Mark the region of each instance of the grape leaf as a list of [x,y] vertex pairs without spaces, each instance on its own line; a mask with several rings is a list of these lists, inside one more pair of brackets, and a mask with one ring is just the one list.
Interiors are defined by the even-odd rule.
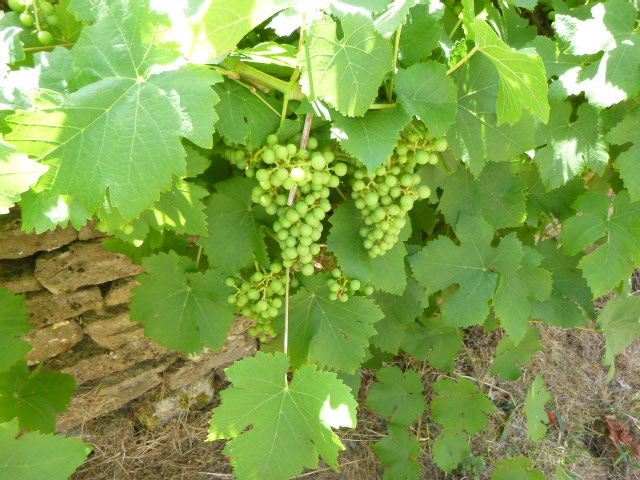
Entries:
[[479,175],[487,161],[498,162],[509,161],[515,156],[534,148],[535,127],[532,116],[527,115],[513,125],[506,124],[498,125],[496,111],[499,77],[496,70],[488,59],[474,55],[465,65],[454,72],[454,78],[458,86],[458,109],[456,119],[446,136],[451,147],[457,158],[461,159],[475,176]]
[[526,164],[520,165],[516,173],[524,182],[526,186],[525,193],[527,208],[527,215],[526,224],[532,226],[537,226],[540,221],[548,223],[552,216],[561,221],[563,221],[574,213],[571,206],[578,196],[584,192],[584,186],[582,181],[578,178],[574,178],[558,188],[547,191],[541,179],[538,171],[533,164],[526,162]]
[[371,259],[372,273],[370,283],[377,289],[397,295],[402,295],[408,285],[407,270],[405,260],[407,254],[407,250],[405,242],[411,237],[412,228],[410,218],[407,218],[407,222],[399,234],[399,240],[393,247],[384,254]]
[[424,387],[418,373],[412,369],[408,369],[404,374],[398,366],[388,366],[377,371],[378,382],[373,384],[367,398],[367,405],[372,408],[381,416],[388,419],[393,425],[405,426],[415,422],[417,418],[425,412],[425,399],[422,393]]
[[417,63],[429,54],[437,45],[444,32],[441,22],[441,18],[443,14],[444,8],[443,4],[433,1],[428,5],[418,4],[410,10],[408,21],[402,30],[400,38],[399,49],[399,57],[404,64],[409,65]]
[[549,191],[566,183],[571,179],[581,174],[585,168],[589,168],[602,175],[608,161],[608,153],[603,137],[598,110],[586,104],[579,106],[577,113],[577,119],[573,120],[571,116],[572,108],[570,103],[564,102],[553,102],[552,107],[552,114],[548,125],[540,125],[536,133],[536,139],[539,144],[544,146],[536,151],[534,160],[540,171],[540,177]]
[[480,391],[476,385],[469,379],[460,377],[457,384],[453,379],[445,378],[432,384],[433,389],[439,396],[432,401],[431,408],[431,416],[433,420],[442,425],[448,434],[455,435],[466,432],[472,436],[484,429],[488,423],[487,415],[493,412],[494,406],[490,399]]
[[67,438],[60,435],[42,434],[38,432],[27,433],[17,438],[20,432],[19,421],[15,419],[7,423],[0,424],[0,476],[5,480],[41,480],[45,477],[49,480],[67,480],[84,461],[91,451],[91,447],[75,438]]
[[145,334],[152,337],[168,348],[175,349],[187,354],[201,351],[205,346],[217,351],[223,344],[235,317],[226,299],[232,290],[224,285],[224,278],[218,270],[209,270],[204,274],[197,272],[195,263],[189,258],[180,256],[173,251],[148,257],[142,261],[148,272],[136,278],[142,284],[135,287],[130,310],[132,321],[139,321],[144,324]]
[[533,327],[528,327],[523,339],[516,344],[510,337],[506,336],[501,339],[496,349],[496,356],[490,372],[494,375],[500,375],[503,381],[509,381],[516,380],[522,375],[522,371],[520,367],[526,366],[536,352],[544,348],[539,340],[540,336],[540,330]]
[[576,77],[577,93],[584,90],[590,103],[599,108],[607,107],[624,100],[637,93],[640,88],[640,36],[635,29],[637,11],[635,5],[623,0],[609,0],[604,2],[570,10],[560,5],[556,8],[555,28],[559,37],[566,45],[567,52],[576,55],[595,54],[603,50],[601,58],[582,69]]
[[[256,184],[255,180],[237,177],[215,184],[217,191],[208,198],[206,211],[208,236],[202,237],[199,243],[203,247],[212,266],[219,268],[224,272],[233,273],[254,263],[254,253],[260,258],[266,257],[266,247],[261,227],[266,224],[270,224],[271,220],[262,207],[256,205],[251,202],[251,191]],[[222,244],[226,248],[220,248]]]
[[183,180],[175,179],[172,189],[161,194],[160,198],[153,208],[144,212],[141,217],[146,224],[158,230],[169,229],[178,233],[207,236],[207,219],[204,212],[205,206],[202,200],[209,194],[205,188]]
[[449,434],[446,429],[435,439],[432,445],[432,453],[435,463],[446,472],[450,473],[472,453],[471,447],[465,434]]
[[28,333],[33,327],[28,321],[29,313],[24,303],[24,295],[15,295],[6,288],[0,289],[0,372],[5,371],[25,355],[33,348],[25,341],[16,337],[22,336]]
[[0,37],[0,65],[11,64],[17,63],[22,61],[26,58],[23,49],[23,45],[20,39],[20,36],[24,30],[20,22],[18,12],[0,12],[0,30],[2,33]]
[[[318,464],[318,453],[332,468],[337,469],[337,453],[344,448],[338,437],[330,428],[348,427],[354,428],[356,420],[356,403],[348,387],[338,380],[333,372],[318,371],[315,366],[305,365],[296,371],[290,384],[287,379],[289,360],[282,352],[271,355],[260,352],[254,357],[245,358],[226,370],[227,377],[233,385],[221,393],[223,403],[214,410],[208,441],[235,437],[226,446],[223,453],[231,456],[235,476],[240,480],[254,478],[279,480],[300,474],[303,468],[316,468]],[[250,424],[254,428],[245,431]]]
[[373,110],[366,113],[363,117],[353,118],[341,116],[334,121],[331,131],[333,137],[338,139],[342,148],[362,161],[368,171],[372,173],[389,159],[400,137],[400,133],[411,119],[410,115],[401,107]]
[[640,297],[631,297],[625,298],[617,296],[607,302],[605,306],[600,312],[598,320],[598,325],[604,333],[606,340],[606,346],[603,365],[611,366],[606,381],[611,380],[615,372],[615,356],[621,352],[637,338],[640,337]]
[[539,266],[544,257],[531,247],[523,247],[524,253],[522,264],[516,272],[501,277],[494,301],[494,310],[506,332],[515,344],[522,340],[527,331],[528,321],[532,313],[532,301],[542,302],[550,299],[552,291],[552,273]]
[[[214,90],[220,98],[220,103],[216,109],[220,119],[216,126],[219,132],[231,141],[240,144],[259,145],[264,143],[266,136],[278,129],[280,118],[276,111],[276,102],[268,98],[262,101],[243,86],[230,80],[225,79],[223,83],[215,85]],[[267,104],[272,105],[271,109]]]
[[324,99],[341,113],[350,116],[359,116],[364,115],[377,96],[378,88],[387,72],[392,69],[393,57],[391,45],[381,36],[375,32],[372,20],[362,15],[346,14],[341,21],[342,38],[338,39],[336,35],[337,25],[330,17],[326,16],[312,24],[309,30],[309,37],[299,55],[298,60],[302,68],[301,77],[301,84],[303,91],[312,101],[318,98]]
[[622,145],[629,142],[633,145],[627,150],[619,154],[614,164],[618,170],[626,188],[629,193],[632,202],[640,201],[640,173],[638,166],[640,163],[640,108],[635,108],[632,112],[625,116],[624,120],[619,123],[609,131],[606,137],[607,141],[614,144]]
[[374,23],[375,28],[379,33],[388,38],[402,25],[406,23],[408,14],[411,8],[416,4],[416,0],[393,0],[387,4],[386,9],[376,16]]
[[377,334],[371,338],[371,343],[381,350],[389,353],[396,354],[405,336],[405,330],[416,318],[420,314],[424,307],[422,303],[426,297],[423,290],[412,277],[409,277],[409,281],[406,289],[403,295],[395,295],[380,291],[375,292],[373,298],[379,306],[384,314],[384,317],[376,323]]
[[[565,50],[558,44],[548,37],[542,36],[538,36],[530,42],[527,46],[535,48],[542,59],[548,79],[558,76],[558,80],[552,83],[550,87],[550,97],[554,97],[554,89],[558,83],[562,83],[563,76],[569,71],[582,65],[581,58],[578,56],[567,54]],[[559,100],[566,98],[567,92],[565,91],[563,95],[556,98]]]
[[487,20],[498,35],[500,39],[512,48],[517,49],[523,48],[537,37],[537,33],[536,28],[530,25],[529,21],[518,14],[514,8],[510,8],[505,5],[499,10],[490,4],[485,7],[488,13]]
[[518,269],[523,254],[520,242],[511,234],[501,240],[497,248],[490,247],[494,230],[482,219],[461,214],[455,231],[461,245],[456,245],[451,239],[441,236],[436,240],[430,242],[418,253],[408,257],[414,276],[429,294],[446,288],[453,284],[459,285],[459,289],[447,301],[441,312],[446,326],[461,327],[484,323],[489,311],[488,302],[493,298],[501,274],[506,275],[514,272]]
[[553,287],[551,299],[546,301],[533,303],[533,318],[541,318],[544,322],[567,327],[574,327],[586,324],[585,313],[590,318],[596,317],[593,301],[593,296],[578,266],[582,255],[570,257],[563,255],[556,239],[548,239],[539,243],[536,249],[545,256],[541,266],[552,273]]
[[167,46],[153,45],[154,32],[161,27],[158,18],[151,14],[146,1],[130,3],[121,0],[107,3],[102,0],[95,3],[96,23],[85,28],[73,50],[74,65],[82,74],[76,83],[83,88],[68,95],[43,93],[36,99],[34,110],[17,112],[6,120],[14,130],[6,137],[22,151],[50,167],[37,185],[38,190],[50,189],[50,195],[72,195],[92,214],[98,209],[108,189],[110,200],[126,218],[132,219],[158,199],[160,191],[169,189],[173,175],[182,176],[185,172],[184,150],[179,137],[184,137],[203,147],[211,147],[215,117],[213,108],[218,99],[210,85],[222,79],[208,67],[196,65],[169,66],[179,55]]
[[500,76],[500,86],[497,104],[498,124],[505,123],[515,124],[521,117],[524,109],[534,114],[545,124],[549,119],[549,105],[547,100],[548,90],[544,66],[539,56],[513,50],[498,37],[484,20],[478,18],[470,25],[475,35],[476,47],[493,62]]
[[329,300],[330,291],[326,283],[326,276],[316,275],[305,280],[304,285],[290,300],[290,354],[294,367],[298,367],[310,359],[321,367],[325,367],[349,373],[356,371],[365,357],[365,351],[369,344],[369,338],[377,332],[372,325],[383,317],[382,311],[369,299],[351,296],[346,302]]
[[543,473],[537,470],[531,468],[533,464],[531,460],[522,456],[506,459],[496,461],[494,464],[496,468],[492,474],[491,480],[546,480],[546,479]]
[[486,165],[479,177],[475,179],[465,168],[460,168],[454,173],[446,178],[442,184],[443,193],[439,205],[440,210],[449,224],[455,226],[462,211],[467,214],[484,218],[496,229],[508,227],[517,227],[524,222],[526,215],[526,209],[524,192],[525,184],[512,171],[511,165],[503,163],[497,164],[491,163]]
[[431,317],[419,323],[414,323],[405,330],[404,338],[401,345],[402,349],[411,355],[423,361],[429,358],[429,362],[433,367],[448,371],[452,371],[455,366],[455,361],[459,352],[462,348],[464,335],[461,331],[455,328],[443,325],[441,319],[436,317]]
[[552,398],[544,385],[544,381],[542,375],[537,375],[529,390],[525,403],[524,410],[527,420],[527,437],[531,440],[535,441],[540,440],[546,435],[547,429],[546,423],[549,423],[549,417],[546,411],[545,406]]
[[69,222],[78,230],[88,222],[92,217],[82,205],[77,201],[68,197],[57,196],[47,197],[31,190],[24,193],[20,202],[22,223],[21,228],[27,232],[34,230],[39,234],[49,230],[54,230],[59,226],[66,228]]
[[181,52],[192,61],[196,63],[205,63],[231,51],[244,36],[263,22],[288,6],[284,1],[276,0],[261,0],[257,2],[250,0],[239,0],[230,4],[225,0],[191,0],[187,3],[181,2],[167,2],[156,0],[152,4],[158,11],[168,14],[173,27],[164,32],[163,40],[177,42],[181,47]]
[[31,377],[26,360],[22,360],[8,370],[0,373],[0,421],[8,421],[15,417],[19,420],[20,428],[31,430],[38,430],[44,433],[54,433],[57,419],[56,413],[65,412],[73,394],[76,388],[76,382],[74,376],[50,371],[41,371]]
[[20,194],[28,190],[31,185],[37,182],[40,177],[48,170],[48,167],[29,159],[25,154],[17,152],[17,148],[6,142],[0,140],[0,214],[6,214],[13,205],[20,200],[21,196]]
[[364,246],[363,239],[358,232],[363,225],[362,217],[354,202],[352,201],[341,205],[335,210],[329,221],[332,226],[327,238],[327,247],[336,255],[339,264],[345,275],[352,279],[357,279],[364,283],[368,283],[371,279],[372,271],[371,258]]
[[383,479],[388,480],[404,479],[405,480],[418,480],[420,475],[421,466],[417,459],[420,455],[420,444],[418,438],[410,434],[404,429],[392,424],[388,426],[388,435],[374,444],[373,448],[377,456],[384,467],[390,467],[385,473]]
[[446,133],[450,124],[455,120],[457,109],[457,90],[452,78],[448,76],[446,67],[442,64],[431,61],[413,65],[405,70],[399,69],[396,79],[398,99],[406,110],[420,119],[434,136],[440,136]]
[[607,194],[600,192],[588,192],[580,196],[574,205],[575,210],[583,213],[570,218],[564,222],[561,238],[565,252],[575,254],[591,244],[605,237],[605,242],[580,260],[579,265],[595,298],[604,295],[614,288],[623,280],[630,277],[636,263],[640,261],[640,202],[630,203],[629,194],[623,189],[613,201],[613,210],[610,214],[611,202]]

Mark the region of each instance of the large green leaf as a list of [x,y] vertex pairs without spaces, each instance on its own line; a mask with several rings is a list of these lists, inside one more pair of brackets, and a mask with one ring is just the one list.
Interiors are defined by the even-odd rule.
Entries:
[[57,419],[57,413],[65,412],[73,394],[76,388],[76,382],[74,376],[48,371],[41,371],[31,376],[26,360],[22,360],[7,371],[0,373],[0,421],[8,421],[17,416],[21,428],[32,430],[38,430],[44,433],[54,433]]
[[417,63],[423,58],[429,55],[432,50],[438,46],[438,43],[444,33],[441,20],[444,10],[444,5],[436,1],[431,1],[429,5],[423,4],[417,5],[410,10],[407,24],[403,26],[400,38],[399,49],[399,57],[405,65],[409,65]]
[[389,468],[385,473],[383,479],[388,480],[404,479],[405,480],[418,480],[420,475],[421,467],[417,459],[420,455],[420,443],[418,438],[408,432],[404,429],[395,425],[391,424],[388,427],[388,435],[384,437],[373,445],[373,448],[382,465]]
[[494,301],[494,310],[507,334],[517,344],[526,335],[528,320],[532,316],[533,308],[532,303],[536,301],[541,302],[550,300],[552,289],[552,273],[539,266],[544,257],[531,247],[523,247],[524,255],[520,268],[514,273],[502,276]]
[[607,107],[627,99],[638,92],[640,88],[640,35],[636,30],[637,9],[632,3],[624,0],[609,0],[604,2],[573,9],[569,9],[559,4],[556,12],[555,29],[559,37],[566,45],[565,51],[577,55],[588,55],[604,52],[600,57],[582,69],[578,67],[574,69],[574,85],[570,87],[570,93],[575,94],[585,91],[588,101],[599,108]]
[[216,125],[217,130],[232,142],[240,144],[258,145],[264,143],[266,136],[273,132],[279,127],[280,117],[276,110],[277,106],[275,101],[267,97],[264,101],[257,97],[258,93],[254,95],[244,86],[227,79],[222,83],[215,85],[214,89],[220,98],[220,103],[216,109],[220,119]]
[[6,370],[14,364],[31,350],[31,345],[17,337],[27,334],[33,327],[28,321],[29,313],[24,302],[24,295],[15,295],[6,288],[0,289],[0,372]]
[[378,382],[373,385],[367,397],[367,404],[384,418],[388,418],[391,423],[395,425],[405,426],[415,422],[417,418],[425,412],[425,399],[421,392],[424,388],[419,374],[414,369],[408,369],[404,374],[398,366],[390,366],[378,370],[376,374]]
[[508,381],[517,380],[522,375],[522,371],[521,367],[525,367],[536,352],[544,348],[539,340],[540,336],[540,332],[539,328],[529,327],[522,340],[516,343],[511,337],[506,336],[501,339],[496,349],[496,356],[490,372],[494,375],[500,375],[503,381]]
[[397,71],[397,94],[401,103],[406,110],[420,119],[429,129],[434,136],[440,136],[446,133],[451,123],[455,120],[456,114],[457,90],[444,65],[431,61],[415,64],[407,69]]
[[401,346],[403,350],[421,360],[429,359],[429,362],[433,367],[448,371],[452,371],[455,366],[455,361],[460,351],[464,345],[463,343],[464,333],[458,329],[444,325],[441,319],[436,317],[432,317],[423,321],[417,322],[411,325],[406,329],[403,341]]
[[336,255],[339,264],[346,276],[357,279],[365,283],[369,282],[372,272],[371,258],[364,246],[363,239],[359,233],[360,228],[364,225],[361,214],[353,202],[349,202],[339,206],[329,220],[332,225],[327,240],[327,247]]
[[601,127],[598,110],[586,104],[579,106],[577,113],[577,119],[573,119],[571,103],[566,102],[554,102],[552,106],[552,114],[548,125],[541,125],[536,132],[537,144],[544,145],[542,149],[537,150],[534,159],[540,171],[540,177],[549,191],[566,183],[583,172],[585,168],[589,168],[600,174],[604,173],[608,160],[608,154]]
[[337,25],[328,15],[314,22],[309,29],[309,36],[299,56],[299,62],[302,68],[301,82],[304,93],[312,100],[320,98],[325,100],[343,114],[350,116],[361,116],[366,112],[377,96],[378,89],[387,72],[392,69],[393,55],[391,45],[379,34],[375,32],[372,20],[362,15],[346,14],[341,21],[342,38],[336,37]]
[[483,323],[489,312],[488,303],[494,296],[500,276],[512,273],[518,269],[523,255],[522,246],[513,234],[502,239],[498,247],[492,248],[493,230],[484,220],[462,214],[455,229],[456,235],[460,241],[460,247],[450,239],[442,236],[430,242],[420,251],[408,259],[415,277],[422,286],[426,288],[428,294],[444,289],[456,283],[460,288],[447,301],[441,313],[446,326],[462,327]]
[[143,262],[148,272],[137,278],[141,285],[135,288],[130,311],[132,320],[143,322],[145,333],[169,348],[178,350],[186,354],[201,352],[205,346],[216,351],[223,345],[235,316],[226,298],[233,291],[224,284],[224,276],[217,270],[209,270],[204,274],[197,272],[196,267],[191,259],[180,256],[174,252],[169,252],[147,257]]
[[610,300],[600,312],[598,320],[598,324],[604,333],[606,340],[606,347],[603,364],[611,366],[609,372],[607,379],[610,380],[613,376],[615,372],[615,356],[620,353],[637,338],[640,337],[640,296],[626,298],[622,297],[616,297]]
[[332,135],[338,139],[342,148],[362,161],[369,172],[373,172],[387,161],[392,154],[397,143],[400,138],[400,134],[412,117],[401,107],[386,109],[368,111],[363,117],[356,118],[342,117],[338,118],[333,122]]
[[525,221],[526,211],[524,191],[525,187],[524,183],[514,174],[510,165],[503,163],[498,164],[490,163],[483,170],[476,180],[464,167],[458,168],[456,172],[446,178],[442,184],[443,193],[439,204],[439,208],[449,224],[453,225],[457,223],[459,216],[463,213],[484,218],[496,229],[519,226]]
[[492,474],[491,480],[546,480],[545,476],[541,471],[531,468],[533,466],[533,462],[528,458],[521,456],[505,459],[494,462],[496,468]]
[[286,380],[289,367],[289,358],[281,353],[271,355],[260,352],[253,358],[245,358],[226,370],[227,377],[233,386],[222,392],[222,404],[214,410],[209,440],[233,438],[224,449],[224,453],[231,456],[235,477],[239,480],[259,478],[265,480],[281,480],[300,474],[304,468],[316,468],[318,464],[318,453],[332,468],[337,469],[337,456],[339,451],[344,449],[338,437],[330,428],[354,427],[356,420],[356,403],[347,386],[337,379],[335,373],[319,371],[312,365],[303,366],[295,372],[291,381]]
[[623,189],[612,202],[604,192],[588,192],[579,197],[573,207],[580,213],[564,222],[561,238],[565,252],[575,254],[597,241],[602,244],[581,259],[579,265],[583,269],[585,278],[595,297],[604,295],[614,288],[622,281],[630,277],[635,265],[640,261],[640,202],[630,203],[629,194]]
[[605,139],[614,144],[622,145],[629,142],[632,143],[631,147],[627,150],[619,154],[615,162],[616,166],[633,202],[640,200],[640,170],[637,165],[640,165],[640,108],[636,108],[630,113],[623,120],[610,130]]
[[266,247],[261,227],[271,221],[263,208],[254,204],[251,200],[251,191],[257,183],[252,179],[238,177],[216,184],[217,191],[208,198],[206,211],[208,236],[202,237],[199,243],[203,246],[211,265],[228,273],[233,273],[252,264],[254,260],[254,252],[260,260],[266,256]]
[[18,112],[7,120],[14,131],[6,137],[23,152],[50,167],[37,185],[38,189],[49,189],[48,195],[69,195],[77,198],[90,213],[95,213],[108,192],[110,202],[128,219],[132,219],[158,199],[160,191],[169,189],[173,175],[183,176],[185,172],[185,152],[179,138],[184,137],[203,147],[211,147],[215,117],[213,108],[218,99],[210,86],[222,78],[207,67],[196,65],[168,65],[178,59],[178,53],[168,46],[154,44],[157,31],[161,28],[160,20],[149,9],[147,2],[119,0],[108,3],[102,0],[94,4],[95,24],[85,28],[72,51],[75,69],[82,72],[75,84],[82,88],[68,95],[44,93],[37,98],[32,110]]
[[42,434],[38,432],[27,433],[17,438],[20,432],[19,421],[15,419],[7,423],[0,424],[0,477],[4,480],[41,480],[45,478],[49,480],[67,480],[73,473],[85,460],[92,448],[75,438],[67,438],[60,435]]
[[408,14],[411,8],[416,4],[416,0],[396,0],[387,4],[386,9],[381,12],[374,20],[375,29],[381,34],[386,37],[390,37],[401,26],[406,23]]
[[493,412],[494,406],[490,399],[480,391],[476,385],[469,379],[460,377],[457,382],[450,378],[445,378],[432,384],[434,391],[439,395],[431,403],[431,415],[434,421],[442,425],[449,434],[456,434],[466,432],[473,435],[483,430],[488,423],[487,414]]
[[447,135],[451,147],[457,158],[461,159],[476,177],[480,174],[486,162],[502,162],[511,160],[514,156],[524,153],[534,148],[535,127],[532,115],[526,115],[518,122],[513,125],[505,124],[497,125],[496,104],[499,88],[499,76],[495,68],[486,57],[474,56],[461,68],[454,72],[454,78],[458,87],[458,109],[456,118]]
[[6,142],[0,140],[0,214],[8,213],[10,208],[22,198],[20,194],[28,190],[31,185],[37,182],[40,177],[48,170],[48,167],[31,160],[24,154],[17,152],[17,148]]
[[502,41],[483,19],[477,19],[470,25],[475,35],[476,48],[491,60],[500,75],[500,87],[497,104],[498,124],[506,122],[512,124],[518,122],[522,116],[523,110],[527,110],[536,116],[545,123],[549,120],[549,105],[547,100],[548,90],[544,66],[540,57],[529,53],[515,51]]
[[187,2],[167,2],[160,0],[152,0],[152,6],[161,12],[167,13],[171,21],[171,28],[164,32],[163,40],[174,41],[180,44],[182,53],[192,61],[198,63],[205,63],[231,51],[244,36],[263,22],[287,6],[286,2],[279,0],[238,0],[230,3],[226,0],[191,0]]
[[316,275],[304,281],[304,286],[290,299],[290,315],[289,348],[294,368],[310,360],[320,366],[349,373],[356,371],[365,357],[370,337],[377,332],[372,325],[383,317],[382,311],[369,299],[351,296],[346,302],[334,301],[329,300],[330,291],[326,283],[326,276]]

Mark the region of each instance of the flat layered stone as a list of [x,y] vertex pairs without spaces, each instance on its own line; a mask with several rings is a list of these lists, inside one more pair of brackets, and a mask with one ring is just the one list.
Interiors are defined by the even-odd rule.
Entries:
[[99,345],[111,349],[117,349],[125,344],[129,344],[145,336],[142,324],[131,322],[128,310],[124,309],[113,313],[97,314],[90,314],[85,316],[85,332]]
[[78,231],[78,239],[82,241],[109,236],[109,235],[101,231],[96,228],[96,221],[90,221]]
[[92,419],[101,416],[118,409],[162,383],[159,373],[166,369],[173,359],[168,358],[150,360],[137,365],[129,370],[110,376],[108,380],[95,384],[89,384],[79,390],[73,398],[66,412],[58,416],[57,431],[62,432],[75,428]]
[[34,347],[26,356],[29,365],[33,365],[58,355],[68,350],[81,341],[84,335],[81,326],[73,319],[69,319],[46,327],[33,330],[23,338]]
[[105,296],[104,301],[107,306],[113,306],[128,303],[133,294],[132,289],[141,284],[133,277],[115,280]]
[[95,286],[81,288],[75,291],[63,293],[55,295],[46,290],[41,291],[28,294],[25,302],[31,314],[30,322],[36,326],[41,326],[47,324],[54,324],[66,319],[76,317],[85,312],[92,310],[101,311],[104,306],[102,295],[99,288]]
[[[81,360],[75,360],[72,356],[68,365],[56,366],[63,372],[74,376],[79,385],[108,376],[128,369],[139,363],[157,358],[170,358],[172,362],[177,358],[177,353],[169,351],[149,338],[140,338],[128,344],[124,345],[116,351],[112,351],[105,353],[90,354]],[[101,352],[100,347],[95,347],[96,352]]]
[[240,316],[238,321],[232,327],[230,333],[225,343],[219,352],[214,352],[208,349],[198,356],[192,356],[187,360],[180,362],[164,373],[164,379],[168,387],[172,390],[182,388],[205,376],[212,370],[245,357],[255,355],[257,348],[256,339],[250,335],[247,330],[255,322]]
[[34,272],[35,266],[35,258],[23,258],[25,259],[4,260],[0,260],[0,288],[7,288],[15,293],[23,293],[41,290],[43,288],[39,281],[35,278]]
[[75,290],[83,286],[100,284],[142,273],[145,268],[134,264],[132,260],[122,254],[110,252],[103,247],[100,240],[92,240],[84,242],[76,242],[63,251],[58,251],[40,255],[36,260],[35,277],[48,290],[56,294]]
[[5,215],[0,215],[0,259],[13,259],[27,257],[42,251],[52,251],[69,244],[78,239],[78,232],[71,226],[66,228],[58,227],[54,230],[45,232],[41,234],[31,233],[26,233],[20,230],[21,224],[20,212],[17,210],[13,210]]

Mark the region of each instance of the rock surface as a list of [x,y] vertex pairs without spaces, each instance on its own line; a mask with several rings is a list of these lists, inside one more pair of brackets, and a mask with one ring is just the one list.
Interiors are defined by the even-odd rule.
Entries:
[[[7,288],[15,293],[21,293],[35,291],[42,289],[42,285],[37,280],[34,274],[35,260],[26,258],[28,259],[6,260],[0,260],[0,288]],[[0,253],[2,248],[0,245]]]
[[54,324],[63,320],[74,317],[91,310],[95,310],[99,311],[103,309],[104,303],[99,287],[93,286],[84,288],[71,292],[67,292],[55,295],[45,290],[28,294],[25,302],[31,314],[30,322],[36,326],[40,326],[46,324]]
[[69,319],[43,328],[33,330],[23,338],[33,346],[33,350],[26,356],[29,365],[33,365],[58,355],[68,350],[81,341],[84,335],[83,331],[78,322],[73,319]]

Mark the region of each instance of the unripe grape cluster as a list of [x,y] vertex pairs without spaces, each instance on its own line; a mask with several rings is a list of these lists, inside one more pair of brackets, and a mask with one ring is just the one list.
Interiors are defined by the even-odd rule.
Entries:
[[[318,141],[313,137],[309,138],[308,149],[298,149],[294,144],[280,145],[276,135],[268,135],[266,146],[250,154],[240,149],[229,150],[225,155],[229,160],[244,171],[247,176],[255,176],[258,182],[252,193],[252,201],[263,206],[267,213],[278,216],[273,227],[282,252],[283,265],[300,271],[306,276],[314,274],[314,256],[320,252],[318,241],[322,235],[323,225],[322,221],[331,209],[329,198],[331,188],[336,188],[340,183],[340,176],[346,175],[347,167],[344,163],[335,162],[335,155],[330,151],[317,151]],[[293,190],[297,190],[290,206],[289,197]]]
[[340,268],[336,267],[331,272],[331,276],[327,281],[327,285],[330,291],[329,298],[331,300],[338,300],[346,303],[351,296],[362,295],[367,296],[372,294],[375,288],[370,284],[363,284],[359,279],[350,279],[344,275]]
[[23,26],[29,28],[36,27],[36,35],[40,43],[45,46],[53,44],[53,35],[45,27],[55,26],[60,21],[55,13],[55,7],[49,1],[43,0],[8,0],[9,7],[16,12],[20,13],[19,19]]
[[386,163],[378,168],[372,175],[362,166],[353,171],[352,196],[364,219],[365,226],[361,227],[360,234],[363,238],[364,246],[372,257],[383,255],[395,245],[407,220],[407,215],[417,200],[428,198],[431,192],[428,186],[420,184],[422,180],[416,170],[421,165],[438,163],[438,152],[444,151],[447,147],[446,139],[442,138],[432,141],[421,137],[415,133],[410,133],[402,139],[395,149],[394,153]]
[[272,324],[272,320],[277,317],[284,302],[283,298],[286,292],[286,275],[282,263],[272,263],[268,270],[255,270],[247,280],[239,276],[226,278],[225,282],[227,286],[235,288],[236,292],[228,296],[228,302],[236,307],[241,314],[257,321],[257,325],[250,327],[249,331],[251,335],[259,337],[260,341],[264,342],[270,337],[276,336]]

